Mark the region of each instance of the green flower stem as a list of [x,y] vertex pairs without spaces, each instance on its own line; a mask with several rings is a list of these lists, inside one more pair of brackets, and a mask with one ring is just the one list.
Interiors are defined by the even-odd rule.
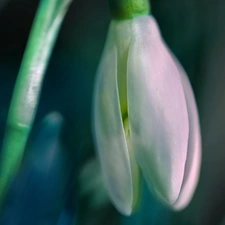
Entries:
[[59,30],[70,3],[73,0],[41,0],[32,28],[27,47],[23,59],[16,83],[10,107],[6,126],[6,130],[0,157],[0,206],[2,206],[6,193],[9,184],[19,168],[23,156],[24,150],[30,131],[32,127],[36,111],[43,79],[46,68]]
[[142,15],[147,15],[150,11],[150,7],[149,0],[109,0],[111,14],[114,20],[115,19],[121,20],[134,18],[134,17]]

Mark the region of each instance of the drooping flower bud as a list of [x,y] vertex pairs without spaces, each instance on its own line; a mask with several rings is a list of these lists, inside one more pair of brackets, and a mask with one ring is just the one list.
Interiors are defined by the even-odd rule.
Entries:
[[181,66],[170,51],[161,37],[159,29],[153,16],[144,15],[125,20],[112,20],[110,27],[106,44],[97,74],[94,97],[94,133],[96,145],[108,191],[111,198],[118,210],[124,214],[129,215],[137,202],[139,191],[140,169],[147,182],[151,191],[165,203],[173,208],[178,210],[183,208],[190,202],[198,180],[201,155],[201,140],[197,109],[193,93],[188,78]]

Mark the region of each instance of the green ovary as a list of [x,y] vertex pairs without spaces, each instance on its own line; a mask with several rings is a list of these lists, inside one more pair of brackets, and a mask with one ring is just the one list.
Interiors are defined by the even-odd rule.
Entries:
[[110,5],[110,9],[112,17],[115,19],[121,20],[134,18],[134,17],[142,15],[145,15],[149,13],[150,9],[149,1],[147,0],[109,0]]

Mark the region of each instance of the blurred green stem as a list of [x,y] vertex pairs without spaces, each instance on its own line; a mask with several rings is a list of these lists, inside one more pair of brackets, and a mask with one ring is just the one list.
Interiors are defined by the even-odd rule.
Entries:
[[25,147],[35,116],[44,74],[58,33],[61,25],[70,3],[73,0],[41,0],[36,16],[34,20],[28,43],[25,52],[18,76],[14,90],[7,121],[5,135],[1,152],[0,161],[0,206],[2,206],[9,184],[19,168],[23,155]]

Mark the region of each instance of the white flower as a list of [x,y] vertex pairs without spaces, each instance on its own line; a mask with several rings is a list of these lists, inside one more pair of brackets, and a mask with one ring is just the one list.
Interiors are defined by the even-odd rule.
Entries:
[[196,105],[192,89],[185,73],[162,39],[155,18],[146,15],[127,20],[112,20],[108,34],[107,41],[97,74],[94,97],[94,117],[93,115],[95,141],[102,168],[103,174],[109,194],[114,204],[121,213],[129,215],[137,202],[139,191],[140,170],[148,184],[151,191],[165,203],[177,210],[184,208],[191,199],[197,184],[200,166],[201,152],[200,130]]

